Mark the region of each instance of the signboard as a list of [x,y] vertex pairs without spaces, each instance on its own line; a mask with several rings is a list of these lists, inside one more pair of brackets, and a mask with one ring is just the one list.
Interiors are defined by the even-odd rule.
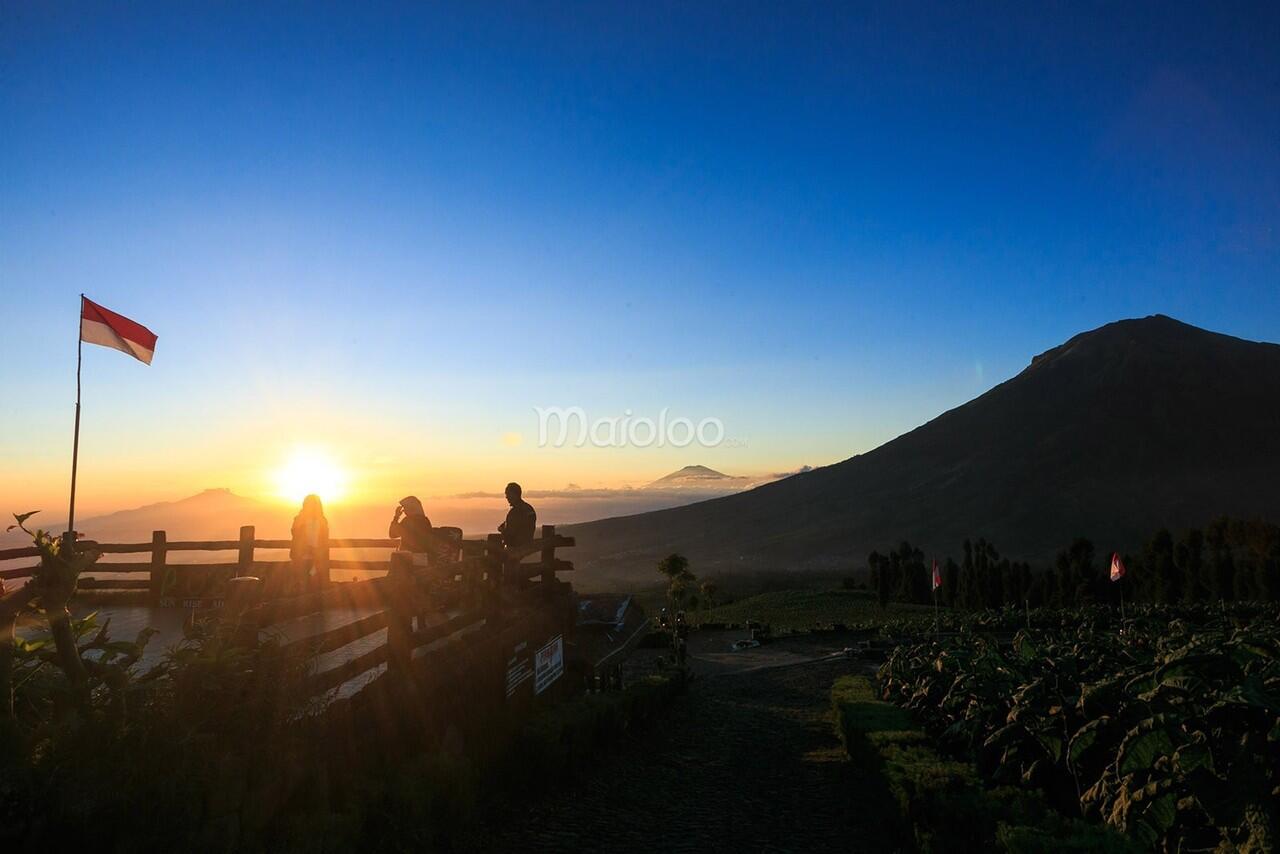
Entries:
[[564,670],[564,647],[562,635],[558,635],[537,651],[534,664],[535,694],[540,694],[560,677]]
[[160,581],[158,595],[161,607],[219,607],[226,594],[230,581],[237,569],[233,566],[208,567],[195,564],[168,565]]
[[509,700],[520,686],[534,677],[534,672],[527,642],[521,642],[514,647],[512,654],[507,663],[506,684],[506,695]]
[[166,608],[200,609],[220,609],[224,607],[226,601],[222,598],[195,598],[179,599],[172,597],[161,597],[158,603],[159,607]]

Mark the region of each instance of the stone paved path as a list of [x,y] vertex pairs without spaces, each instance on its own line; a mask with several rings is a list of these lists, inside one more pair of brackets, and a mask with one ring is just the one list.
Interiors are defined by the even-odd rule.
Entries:
[[671,709],[633,743],[624,746],[562,795],[549,798],[503,821],[505,829],[484,839],[478,847],[492,851],[723,852],[892,851],[882,829],[880,794],[864,791],[864,779],[850,766],[831,728],[828,693],[831,683],[841,674],[858,671],[860,664],[842,659],[697,679]]

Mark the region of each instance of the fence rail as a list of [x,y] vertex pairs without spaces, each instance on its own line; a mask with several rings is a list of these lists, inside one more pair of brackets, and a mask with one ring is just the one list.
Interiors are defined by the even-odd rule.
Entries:
[[[149,555],[146,561],[101,562],[87,572],[81,587],[86,590],[149,590],[154,605],[174,605],[195,600],[219,598],[183,582],[183,576],[199,573],[229,576],[270,575],[284,570],[293,563],[288,559],[259,559],[256,552],[290,550],[292,542],[286,539],[257,539],[254,526],[243,526],[237,540],[169,541],[166,531],[154,531],[150,542],[120,543],[82,542],[104,555]],[[319,546],[315,562],[322,570],[321,584],[329,584],[329,570],[376,572],[390,571],[390,560],[373,560],[365,558],[334,558],[330,556],[333,550],[369,549],[398,549],[399,540],[387,538],[331,538]],[[170,553],[236,551],[236,561],[174,563],[167,560]],[[493,535],[483,540],[461,540],[460,549],[462,558],[480,558],[495,551]],[[40,556],[36,547],[0,549],[0,564]],[[21,580],[33,575],[39,565],[28,564],[0,569],[0,580]],[[509,552],[506,559],[518,560],[544,548],[540,540],[539,545]],[[148,573],[149,579],[146,584],[130,579],[97,577],[101,575]],[[572,545],[565,537],[558,545]],[[544,530],[554,531],[554,526],[544,526]],[[215,585],[212,581],[202,586],[208,588]],[[572,569],[565,564],[558,571]]]

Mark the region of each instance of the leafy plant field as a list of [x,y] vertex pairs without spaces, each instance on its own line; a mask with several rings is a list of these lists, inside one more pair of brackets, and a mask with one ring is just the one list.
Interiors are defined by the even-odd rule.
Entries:
[[769,624],[775,631],[791,629],[802,630],[840,625],[850,628],[872,628],[897,619],[911,619],[914,625],[922,620],[933,621],[933,609],[925,606],[894,603],[883,609],[878,605],[874,593],[855,590],[823,590],[802,589],[769,592],[749,597],[717,607],[687,614],[694,624],[714,623],[741,624],[751,621]]
[[1280,608],[1245,604],[1230,609],[1149,607],[1134,610],[1126,621],[1107,608],[1030,613],[1030,627],[1003,641],[994,634],[1014,618],[988,615],[960,623],[958,635],[897,648],[878,673],[881,696],[914,712],[944,751],[973,758],[983,776],[995,784],[1036,785],[1062,811],[1109,824],[1148,847],[1166,850],[1274,850],[1280,795]]
[[855,766],[882,786],[887,798],[874,806],[881,821],[899,837],[895,848],[929,854],[1000,851],[1015,854],[1050,851],[1081,851],[1135,854],[1143,849],[1110,828],[1067,818],[1048,807],[1041,793],[1015,786],[983,787],[971,762],[941,757],[908,711],[879,699],[867,677],[850,675],[837,680],[830,691],[836,732]]

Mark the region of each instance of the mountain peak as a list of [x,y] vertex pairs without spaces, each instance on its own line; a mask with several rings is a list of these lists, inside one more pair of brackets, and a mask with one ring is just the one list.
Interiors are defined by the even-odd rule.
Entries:
[[1280,345],[1249,341],[1157,315],[1117,321],[1079,334],[1036,357],[1024,371],[975,398],[870,451],[800,477],[785,478],[736,494],[653,514],[595,522],[573,528],[580,567],[619,573],[633,562],[639,572],[648,572],[659,551],[677,551],[702,566],[740,569],[787,566],[840,567],[864,554],[907,540],[937,554],[953,553],[966,538],[982,536],[1011,558],[1047,562],[1074,537],[1089,537],[1103,551],[1137,548],[1156,530],[1201,526],[1215,516],[1280,518]]
[[714,487],[735,485],[745,479],[728,475],[702,465],[686,465],[680,469],[664,476],[651,483],[648,487]]
[[1162,314],[1120,320],[1077,334],[1062,344],[1033,357],[1028,370],[1061,363],[1140,369],[1142,365],[1167,375],[1177,370],[1176,365],[1191,366],[1227,359],[1248,358],[1277,345],[1254,342],[1207,330]]
[[676,476],[691,476],[695,475],[699,476],[722,477],[726,477],[727,475],[702,465],[687,465],[667,477]]

